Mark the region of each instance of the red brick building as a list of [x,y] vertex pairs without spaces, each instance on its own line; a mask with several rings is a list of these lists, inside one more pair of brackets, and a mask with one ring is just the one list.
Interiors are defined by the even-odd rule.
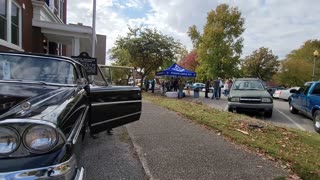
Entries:
[[[66,24],[67,16],[67,0],[0,0],[0,51],[23,51],[28,52],[61,55],[79,55],[79,53],[85,51],[91,53],[91,45],[92,27],[75,24]],[[104,49],[103,52],[95,53],[103,57],[104,57],[103,61],[104,63],[105,56],[105,42],[99,45],[104,47],[95,49]]]

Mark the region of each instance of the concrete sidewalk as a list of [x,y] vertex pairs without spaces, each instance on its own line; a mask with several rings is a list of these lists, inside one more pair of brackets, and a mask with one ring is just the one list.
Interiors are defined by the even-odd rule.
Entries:
[[150,179],[226,179],[273,179],[277,177],[287,177],[288,173],[280,168],[275,167],[274,163],[263,159],[255,154],[246,151],[226,141],[221,137],[209,130],[186,119],[182,118],[174,112],[172,112],[148,102],[144,101],[142,115],[140,120],[134,123],[129,124],[126,126],[135,148],[146,172]]

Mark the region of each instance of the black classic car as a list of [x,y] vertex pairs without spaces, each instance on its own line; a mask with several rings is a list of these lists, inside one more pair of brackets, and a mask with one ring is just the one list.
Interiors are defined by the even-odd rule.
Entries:
[[93,81],[95,77],[88,78],[85,68],[78,62],[70,58],[54,56],[7,52],[0,52],[0,179],[84,179],[84,168],[79,166],[79,155],[84,137],[94,136],[100,132],[138,120],[141,113],[141,95],[140,88],[133,86],[109,86],[104,79],[100,68],[98,68],[98,81]]

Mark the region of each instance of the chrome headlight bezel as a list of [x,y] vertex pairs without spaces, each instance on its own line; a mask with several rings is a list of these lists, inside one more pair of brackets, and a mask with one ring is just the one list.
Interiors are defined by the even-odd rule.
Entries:
[[8,129],[13,132],[16,137],[17,141],[16,146],[14,149],[9,152],[5,153],[1,153],[0,151],[0,156],[4,156],[14,153],[19,147],[21,143],[21,139],[20,135],[16,129],[12,127],[8,126],[1,126],[0,128],[4,128]]
[[[56,129],[50,126],[49,126],[42,124],[35,124],[30,126],[24,131],[23,136],[23,143],[26,149],[28,149],[28,151],[39,154],[49,152],[53,149],[55,148],[59,141],[59,134]],[[51,144],[48,148],[44,149],[36,149],[31,147],[29,143],[28,143],[26,139],[29,133],[30,133],[29,131],[33,128],[38,127],[42,127],[49,128],[54,131],[55,138],[54,143]]]

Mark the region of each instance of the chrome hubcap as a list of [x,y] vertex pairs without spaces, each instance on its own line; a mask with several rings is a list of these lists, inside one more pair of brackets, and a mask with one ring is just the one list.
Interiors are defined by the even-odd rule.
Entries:
[[320,129],[320,121],[318,117],[315,121],[315,127],[318,129]]

